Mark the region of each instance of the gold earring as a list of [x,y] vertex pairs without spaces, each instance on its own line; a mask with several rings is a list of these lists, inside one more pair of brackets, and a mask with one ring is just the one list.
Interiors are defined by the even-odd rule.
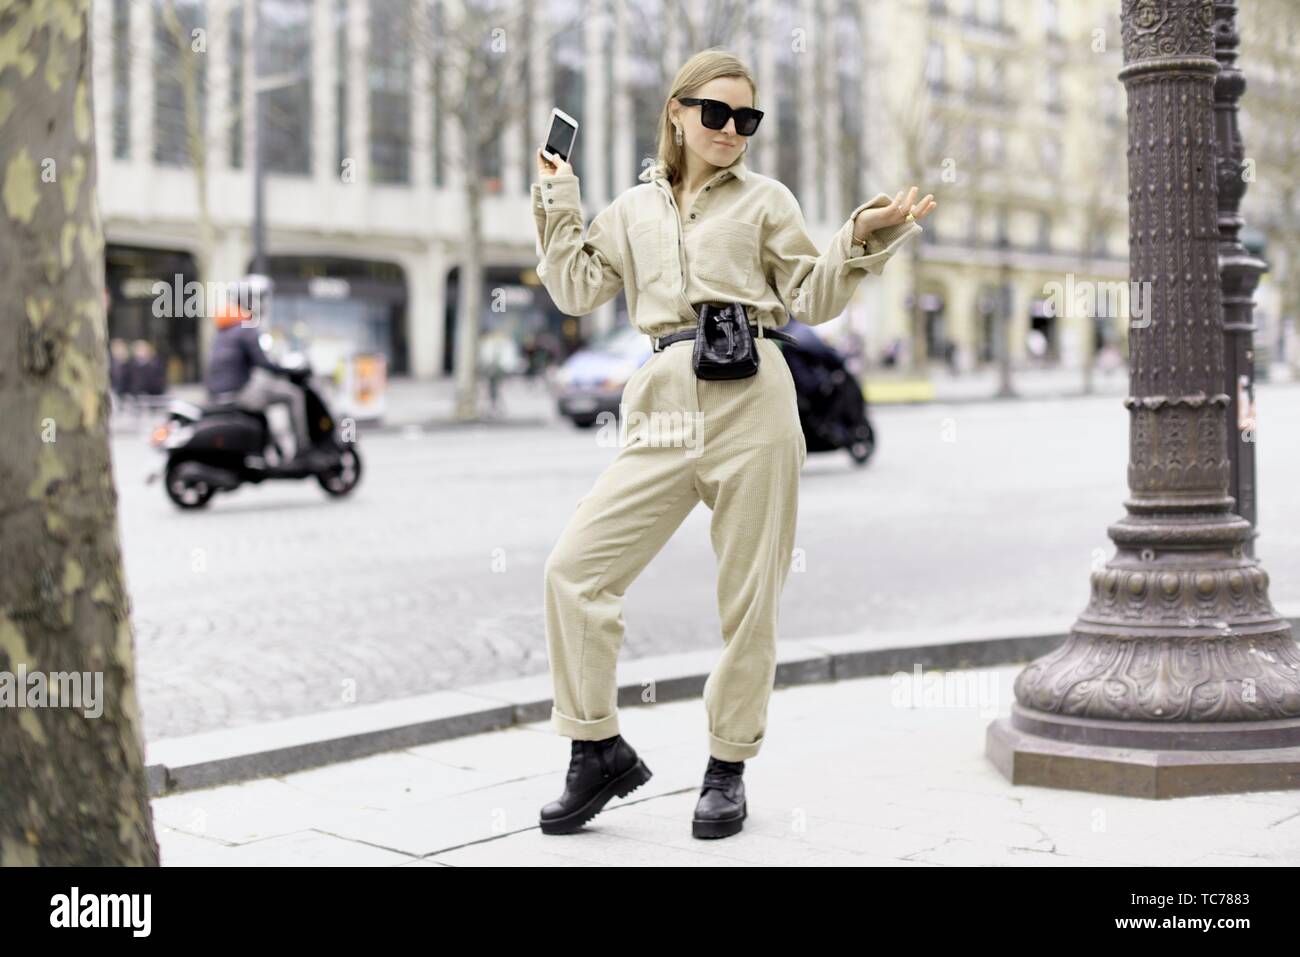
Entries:
[[675,143],[678,145],[682,145],[683,141],[683,137],[682,132],[680,126],[675,126]]

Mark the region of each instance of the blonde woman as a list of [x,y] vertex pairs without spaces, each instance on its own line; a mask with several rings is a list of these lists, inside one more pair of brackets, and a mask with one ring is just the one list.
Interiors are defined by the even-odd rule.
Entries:
[[[881,272],[887,260],[922,228],[916,223],[936,207],[931,194],[916,202],[916,187],[858,205],[821,254],[808,235],[797,200],[785,184],[747,169],[742,157],[761,120],[753,77],[738,57],[708,49],[693,56],[678,72],[661,114],[657,162],[583,229],[578,178],[566,162],[553,163],[538,150],[538,180],[531,186],[539,252],[538,275],[560,310],[573,317],[588,313],[625,289],[632,323],[651,338],[655,352],[630,378],[621,397],[620,450],[576,508],[544,565],[545,625],[554,690],[552,720],[555,731],[573,740],[564,794],[540,810],[544,833],[566,833],[580,828],[614,796],[624,796],[652,775],[618,729],[616,662],[624,634],[623,593],[701,500],[711,509],[711,537],[718,564],[717,598],[724,650],[703,688],[709,757],[692,825],[696,837],[722,837],[739,831],[747,812],[742,772],[762,745],[775,674],[778,609],[794,546],[800,472],[806,456],[792,376],[779,347],[762,333],[787,322],[787,312],[812,325],[839,316],[863,277]],[[734,380],[698,379],[692,365],[692,331],[702,302],[741,303],[749,317],[760,359],[758,373]]]

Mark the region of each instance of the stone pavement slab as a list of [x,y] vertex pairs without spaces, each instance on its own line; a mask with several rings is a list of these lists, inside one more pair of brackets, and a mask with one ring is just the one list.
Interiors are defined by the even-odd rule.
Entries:
[[953,866],[1268,866],[1300,864],[1300,790],[1154,801],[1008,784],[983,755],[988,721],[1008,713],[1019,665],[946,673],[943,697],[918,699],[912,676],[882,676],[778,688],[773,695],[764,752],[746,763],[749,816],[740,835],[704,842],[690,836],[690,819],[707,756],[704,709],[698,698],[621,709],[622,730],[655,775],[625,799],[616,799],[580,833],[555,836],[539,833],[536,812],[562,790],[570,743],[542,721],[400,750],[274,778],[158,798],[152,801],[164,865],[541,866]]

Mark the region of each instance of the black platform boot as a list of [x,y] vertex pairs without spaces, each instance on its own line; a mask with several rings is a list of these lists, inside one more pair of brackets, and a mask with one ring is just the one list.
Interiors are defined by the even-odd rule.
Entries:
[[611,798],[624,796],[650,779],[651,772],[634,750],[619,734],[610,738],[594,741],[573,739],[570,760],[564,791],[558,799],[545,805],[540,812],[541,832],[548,834],[568,833],[579,829],[600,811]]
[[693,819],[692,834],[698,838],[711,838],[724,837],[739,832],[747,815],[747,810],[743,778],[744,762],[729,762],[710,756]]

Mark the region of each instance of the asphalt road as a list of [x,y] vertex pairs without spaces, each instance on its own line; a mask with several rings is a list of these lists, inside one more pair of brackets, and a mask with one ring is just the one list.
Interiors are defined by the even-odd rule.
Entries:
[[[542,564],[578,500],[616,450],[558,421],[539,428],[492,428],[362,436],[366,477],[352,499],[332,501],[313,483],[268,484],[217,497],[205,512],[181,513],[144,477],[160,459],[137,433],[114,437],[114,455],[146,737],[152,740],[547,671],[542,610]],[[782,601],[781,637],[791,639],[960,621],[989,622],[1054,617],[1065,631],[1087,603],[1089,570],[1114,552],[1105,527],[1125,514],[1128,415],[1114,396],[1098,398],[876,408],[872,413],[881,444],[870,465],[859,470],[844,453],[810,454],[802,479],[797,560]],[[708,648],[720,642],[707,508],[701,504],[626,595],[624,658]],[[1260,558],[1271,575],[1274,605],[1300,606],[1300,387],[1280,385],[1259,388]]]

